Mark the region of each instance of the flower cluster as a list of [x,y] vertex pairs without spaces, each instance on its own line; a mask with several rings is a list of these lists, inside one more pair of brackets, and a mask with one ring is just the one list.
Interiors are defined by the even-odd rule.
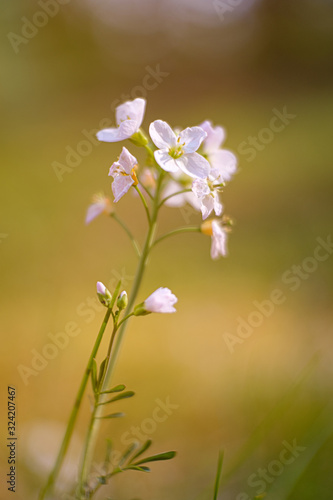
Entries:
[[[135,146],[144,148],[147,154],[146,164],[142,165],[127,148],[123,147],[117,160],[110,166],[109,175],[112,179],[113,200],[101,193],[94,196],[86,215],[87,225],[101,214],[106,214],[121,226],[129,238],[139,259],[132,289],[128,296],[126,290],[121,291],[122,279],[112,292],[100,281],[96,285],[98,299],[107,310],[91,352],[87,366],[81,381],[79,390],[55,464],[39,497],[44,500],[54,485],[67,451],[84,393],[90,380],[93,393],[91,414],[82,453],[75,496],[76,500],[92,499],[96,492],[116,474],[130,470],[145,472],[150,470],[145,464],[174,458],[175,451],[165,452],[144,458],[139,457],[152,445],[150,439],[137,450],[135,442],[114,465],[110,460],[111,446],[107,446],[104,471],[100,477],[91,476],[94,452],[100,420],[125,416],[122,412],[104,413],[105,407],[135,395],[134,391],[125,391],[125,384],[111,386],[113,371],[127,323],[131,317],[144,316],[153,313],[174,313],[178,299],[167,287],[159,287],[145,300],[137,305],[136,301],[150,254],[156,244],[173,235],[192,231],[211,236],[211,256],[213,260],[227,255],[227,234],[231,221],[223,212],[223,206],[220,199],[222,188],[231,180],[237,169],[237,161],[235,155],[222,147],[225,137],[225,129],[208,121],[182,130],[174,129],[166,122],[158,119],[149,125],[149,138],[141,128],[146,106],[146,100],[138,98],[120,105],[116,110],[117,127],[100,130],[96,136],[101,142],[117,142],[128,140]],[[141,248],[131,230],[116,212],[114,206],[131,188],[144,207],[148,224],[145,240]],[[201,213],[203,222],[195,226],[178,227],[162,235],[155,235],[159,212],[163,206],[180,207],[190,203],[195,212]],[[112,321],[113,325],[106,356],[98,367],[96,359],[108,321]]]
[[[234,154],[222,147],[226,137],[225,130],[219,126],[213,126],[211,122],[206,120],[197,126],[188,127],[183,130],[173,129],[166,121],[156,120],[149,125],[150,144],[141,127],[143,121],[146,104],[144,99],[138,98],[118,106],[116,110],[117,127],[105,129],[98,132],[97,137],[102,142],[117,142],[128,139],[136,145],[145,147],[150,153],[148,166],[140,169],[138,160],[124,146],[117,161],[110,166],[109,175],[113,178],[112,189],[115,204],[133,187],[142,186],[145,192],[153,198],[156,181],[156,172],[159,168],[166,172],[162,193],[166,206],[179,207],[190,204],[195,211],[200,211],[204,222],[201,226],[201,232],[212,237],[211,255],[213,259],[227,255],[226,239],[229,228],[222,216],[223,210],[220,195],[225,184],[231,180],[237,169],[237,160]],[[100,195],[89,208],[86,219],[87,223],[101,213],[112,213],[111,200]],[[206,223],[212,213],[218,218],[212,219]]]

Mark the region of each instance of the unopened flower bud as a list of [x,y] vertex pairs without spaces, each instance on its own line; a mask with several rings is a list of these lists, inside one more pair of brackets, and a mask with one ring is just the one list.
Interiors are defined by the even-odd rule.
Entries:
[[100,301],[105,307],[110,307],[111,303],[112,296],[110,292],[105,286],[103,283],[99,282],[97,282],[97,294]]
[[212,222],[213,224],[213,218],[202,223],[200,227],[202,233],[208,236],[212,236],[213,234],[213,227]]
[[126,308],[128,303],[128,298],[127,293],[126,291],[122,291],[118,298],[117,302],[117,306],[119,310],[122,310]]

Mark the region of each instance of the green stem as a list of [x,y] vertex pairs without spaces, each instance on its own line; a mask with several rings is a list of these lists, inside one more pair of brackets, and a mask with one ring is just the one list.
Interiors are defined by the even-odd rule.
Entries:
[[173,230],[163,235],[157,239],[155,241],[152,246],[153,247],[154,246],[165,239],[171,236],[176,235],[181,233],[192,232],[201,232],[201,231],[200,227],[192,226],[194,227],[184,227]]
[[118,328],[126,321],[132,316],[135,314],[133,312],[131,313],[126,316],[119,322],[118,327]]
[[[89,471],[87,470],[88,464],[87,459],[88,455],[87,452],[89,445],[90,440],[93,429],[93,425],[99,400],[101,393],[99,392],[95,398],[94,408],[91,416],[88,428],[85,439],[83,450],[82,459],[82,463],[79,470],[79,476],[77,492],[78,498],[81,498],[81,495],[83,495],[86,487],[87,478]],[[119,328],[120,322],[119,326],[115,320],[106,358],[107,359],[106,364],[108,363],[111,354],[112,348],[116,334]],[[99,384],[102,385],[105,377],[105,371]],[[128,318],[125,317],[122,321],[122,322]]]
[[173,197],[187,192],[191,192],[193,190],[189,189],[183,189],[166,197],[160,202],[159,207],[160,208],[165,202]]
[[46,484],[39,494],[39,500],[43,500],[47,492],[51,490],[60,471],[61,466],[68,448],[82,399],[90,374],[92,367],[93,361],[98,351],[103,335],[111,314],[111,309],[109,308],[106,313],[102,324],[93,348],[77,394],[67,427],[59,452],[54,466],[49,476]]
[[146,201],[141,191],[138,186],[137,184],[135,187],[134,185],[135,190],[137,191],[144,206],[148,220],[149,225],[151,222],[151,218],[148,206]]
[[[125,313],[125,318],[131,314],[143,277],[149,253],[152,246],[157,223],[157,219],[159,208],[159,197],[164,175],[163,171],[159,168],[159,177],[157,183],[156,192],[149,227],[144,246],[138,266],[135,278]],[[91,427],[89,430],[89,440],[85,454],[85,474],[82,478],[82,484],[87,484],[87,476],[89,472],[98,435],[99,427],[102,419],[100,418],[104,409],[103,405],[99,405],[94,412],[94,419],[91,423]],[[104,381],[99,391],[102,393],[108,390],[115,366],[122,342],[128,321],[122,323],[117,336],[106,371]]]
[[154,200],[154,198],[150,191],[147,187],[143,186],[145,185],[139,181],[141,186],[151,199]]
[[127,226],[120,218],[116,213],[110,213],[111,217],[122,227],[130,239],[135,251],[139,258],[140,258],[141,254],[141,252],[138,244],[133,235]]

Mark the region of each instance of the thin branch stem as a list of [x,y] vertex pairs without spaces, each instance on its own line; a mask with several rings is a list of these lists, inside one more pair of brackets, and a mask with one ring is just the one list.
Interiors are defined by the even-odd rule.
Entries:
[[132,233],[129,229],[128,227],[116,213],[110,213],[111,217],[121,226],[128,236],[131,241],[132,244],[138,257],[140,258],[141,254],[141,251],[137,242]]
[[196,226],[190,227],[184,227],[173,230],[167,233],[166,233],[157,239],[155,241],[152,246],[153,247],[158,244],[158,243],[171,236],[176,235],[181,233],[194,232],[201,232],[201,231],[200,227]]
[[138,193],[143,204],[147,215],[149,225],[151,222],[151,218],[148,206],[146,201],[141,191],[138,186],[137,184],[136,186],[134,186],[135,189]]
[[118,327],[118,328],[126,321],[132,316],[134,315],[134,312],[131,313],[126,316],[119,322]]
[[184,189],[170,195],[166,197],[160,202],[159,207],[160,208],[165,202],[173,197],[187,192],[191,192],[193,190],[186,188],[188,189]]

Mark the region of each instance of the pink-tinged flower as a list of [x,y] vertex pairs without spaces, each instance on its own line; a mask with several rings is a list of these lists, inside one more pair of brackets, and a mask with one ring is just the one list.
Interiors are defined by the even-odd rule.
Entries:
[[138,316],[145,315],[151,313],[173,313],[177,311],[173,306],[178,300],[176,296],[172,293],[170,289],[161,287],[155,291],[142,303],[138,305],[134,308],[134,315]]
[[178,301],[177,297],[173,294],[170,289],[161,287],[155,291],[145,300],[144,304],[145,308],[148,312],[161,313],[172,313],[177,311],[173,306]]
[[88,224],[95,218],[103,213],[109,215],[113,212],[111,201],[108,197],[105,196],[101,193],[99,193],[94,195],[92,199],[92,204],[88,208],[86,216],[85,223]]
[[97,289],[97,293],[102,295],[104,296],[105,294],[107,289],[106,289],[105,285],[101,282],[97,282],[96,289]]
[[215,219],[204,222],[201,226],[201,232],[206,235],[211,236],[212,240],[211,247],[211,259],[215,260],[222,256],[226,257],[228,253],[227,250],[227,233],[225,229],[221,226],[221,222]]
[[146,103],[145,99],[137,98],[132,101],[128,101],[116,108],[116,122],[119,127],[104,129],[98,132],[97,135],[98,140],[105,142],[118,142],[129,138],[138,131],[142,123],[144,115]]
[[109,175],[113,177],[112,188],[113,193],[114,197],[114,202],[118,202],[121,197],[129,190],[132,185],[137,185],[138,181],[136,176],[135,169],[138,163],[136,158],[124,147],[123,148],[118,161],[113,163],[110,168]]
[[207,219],[213,210],[217,216],[222,215],[223,207],[219,199],[219,185],[214,183],[214,175],[211,175],[210,178],[204,179],[194,179],[192,186],[192,190],[195,195],[200,202],[200,206],[203,220]]
[[210,121],[205,121],[199,125],[206,133],[207,135],[202,144],[203,153],[210,163],[213,170],[216,170],[216,176],[218,176],[221,182],[230,181],[237,168],[237,158],[232,152],[221,148],[226,136],[225,131],[222,127],[219,126],[213,127]]
[[152,140],[158,149],[154,154],[155,159],[162,169],[168,172],[177,172],[179,169],[188,175],[195,178],[204,178],[208,177],[210,170],[210,164],[205,158],[196,152],[207,135],[205,131],[199,127],[186,128],[177,135],[165,121],[157,120],[150,124],[149,130]]

